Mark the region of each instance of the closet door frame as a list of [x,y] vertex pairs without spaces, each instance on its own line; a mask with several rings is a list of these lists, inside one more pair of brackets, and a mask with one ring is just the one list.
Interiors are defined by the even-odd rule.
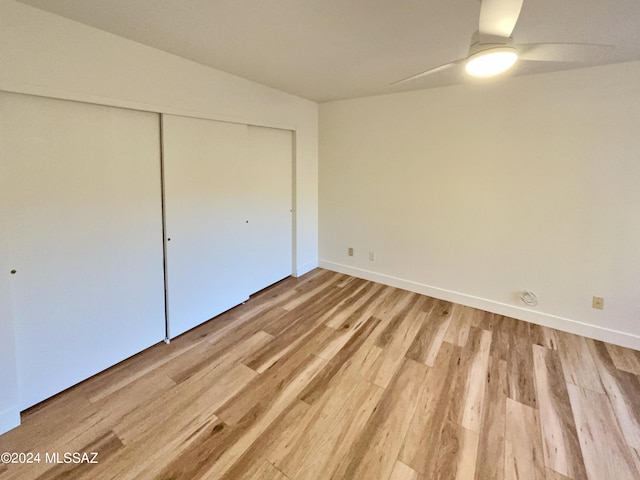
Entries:
[[[163,114],[161,118],[162,130],[163,211],[166,276],[167,341],[245,301],[254,293],[290,275],[295,275],[295,148],[293,131],[199,118]],[[256,200],[251,196],[252,186],[244,183],[255,180],[245,170],[251,166],[249,138],[251,130],[256,128],[281,132],[287,136],[286,158],[286,209],[287,223],[286,241],[288,245],[286,274],[278,274],[260,283],[250,281],[253,275],[250,237],[253,227],[257,222],[250,206],[239,204]],[[203,242],[214,245],[226,234],[224,230],[230,227],[229,218],[212,208],[208,211],[196,202],[188,204],[190,195],[210,198],[209,206],[225,204],[227,209],[237,209],[236,216],[231,222],[243,227],[245,233],[236,238],[236,243],[246,250],[246,255],[234,252],[237,277],[229,276],[230,285],[235,285],[236,290],[231,289],[221,296],[216,291],[225,289],[228,285],[221,285],[216,276],[216,272],[227,276],[232,268],[225,260],[201,251],[201,263],[189,257],[197,251],[197,236]],[[188,212],[201,210],[204,214],[197,218],[222,217],[223,221],[213,221],[203,230],[184,221]],[[227,143],[225,128],[228,135],[243,144],[239,154],[225,152],[231,145],[218,145]],[[225,155],[233,157],[241,166],[235,171],[227,172]],[[236,182],[237,196],[228,187],[229,182]],[[216,225],[225,225],[222,231],[214,232]],[[204,298],[207,294],[212,299],[207,306]],[[216,174],[216,168],[222,169],[219,179]],[[213,275],[201,271],[196,273],[199,266]],[[186,263],[191,263],[192,269],[183,268]],[[217,197],[215,189],[220,189],[223,193]],[[230,243],[222,241],[223,249]],[[223,133],[215,133],[218,128]],[[211,292],[205,292],[210,286]]]
[[294,143],[292,131],[258,126],[249,126],[249,149],[250,157],[248,161],[253,177],[249,194],[252,204],[252,235],[257,238],[266,238],[266,242],[254,242],[252,251],[255,270],[255,281],[251,289],[253,293],[294,274],[294,206],[294,164],[293,157]]
[[[98,107],[103,107],[145,114],[152,114],[158,117],[157,124],[160,132],[158,142],[160,149],[158,158],[160,177],[160,225],[161,247],[162,291],[165,302],[162,306],[164,313],[161,328],[165,343],[169,343],[170,335],[169,326],[169,307],[166,301],[168,297],[167,240],[164,183],[164,167],[162,147],[162,119],[164,115],[182,115],[181,111],[177,109],[149,109],[147,105],[137,104],[133,102],[104,99],[100,98],[80,95],[66,95],[56,91],[44,91],[38,88],[26,88],[18,90],[0,90],[0,95],[20,95],[47,100],[59,101]],[[291,275],[296,276],[297,223],[296,174],[296,127],[278,126],[257,123],[257,127],[274,128],[291,132],[291,255]],[[125,355],[106,362],[100,369],[107,368],[161,340],[155,333],[153,341],[138,345],[135,349]],[[218,116],[195,116],[188,114],[192,118],[223,122],[229,122],[229,120]],[[19,314],[12,307],[12,313],[8,319],[15,328],[18,321]],[[25,401],[20,399],[20,409],[27,408],[33,401]],[[83,375],[72,381],[69,386],[83,380],[88,375]],[[233,121],[229,123],[239,123],[245,125],[255,125],[251,122]],[[24,378],[18,380],[24,385]],[[60,387],[58,391],[51,392],[54,394],[64,387]],[[9,264],[16,264],[10,260]]]
[[173,115],[162,115],[162,157],[164,177],[163,189],[165,217],[167,338],[172,339],[247,300],[252,292],[242,283],[247,271],[243,252],[247,249],[245,232],[248,228],[246,213],[242,208],[240,195],[236,195],[236,185],[241,182],[243,162],[246,155],[247,125]]

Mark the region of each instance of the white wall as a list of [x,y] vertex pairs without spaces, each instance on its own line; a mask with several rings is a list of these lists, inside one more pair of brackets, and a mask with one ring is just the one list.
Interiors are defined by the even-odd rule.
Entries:
[[[461,303],[640,349],[640,100],[640,62],[474,84],[321,104],[320,111],[320,266],[391,284]],[[539,306],[527,309],[517,296],[524,288],[538,293]],[[590,308],[593,294],[606,298],[604,311]],[[369,261],[368,251],[376,251],[377,260]],[[347,255],[348,246],[356,249],[353,258]]]
[[[0,90],[46,96],[157,112],[178,114],[258,125],[295,130],[296,209],[296,273],[301,274],[317,266],[317,104],[186,60],[10,0],[1,0],[0,5]],[[0,283],[0,379],[3,383],[0,395],[0,413],[11,408],[15,401],[15,363],[10,345],[13,341],[13,327],[9,305],[8,279],[3,278]],[[8,275],[2,261],[2,276]]]

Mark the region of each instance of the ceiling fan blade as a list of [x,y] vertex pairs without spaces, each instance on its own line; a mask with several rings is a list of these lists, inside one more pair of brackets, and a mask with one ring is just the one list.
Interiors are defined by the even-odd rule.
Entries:
[[479,32],[480,36],[487,35],[509,38],[514,30],[522,8],[523,0],[482,0],[480,13],[479,28]]
[[458,65],[465,61],[466,58],[462,59],[459,59],[453,62],[447,63],[420,73],[411,76],[394,82],[389,85],[396,85],[411,81],[431,75],[445,70]]
[[570,43],[535,43],[533,44],[520,44],[516,46],[519,54],[519,58],[524,60],[543,61],[570,62],[587,62],[602,59],[612,52],[615,46],[609,45],[592,44]]

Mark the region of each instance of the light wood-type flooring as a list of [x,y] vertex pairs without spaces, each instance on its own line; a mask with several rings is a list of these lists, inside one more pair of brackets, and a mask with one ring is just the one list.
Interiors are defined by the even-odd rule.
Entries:
[[[41,463],[25,465],[0,465],[0,479],[253,479],[257,480],[386,479],[426,479],[625,480],[640,479],[640,356],[638,352],[320,269],[297,279],[289,278],[251,298],[248,302],[166,344],[159,344],[25,412],[21,427],[0,436],[0,451],[41,453]],[[45,463],[45,453],[59,453],[62,462],[65,452],[98,452],[97,464]]]

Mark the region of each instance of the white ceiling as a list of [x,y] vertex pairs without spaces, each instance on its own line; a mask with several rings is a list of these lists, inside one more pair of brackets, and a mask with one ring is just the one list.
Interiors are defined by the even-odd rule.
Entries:
[[[445,71],[408,84],[392,87],[391,82],[459,58],[466,56],[471,35],[477,28],[480,5],[478,0],[148,0],[20,0],[24,3],[251,80],[318,102],[433,87],[471,81],[458,70]],[[640,59],[640,0],[526,0],[513,35],[516,43],[553,42],[606,44],[617,47],[584,63],[520,62],[508,75],[524,75]]]

